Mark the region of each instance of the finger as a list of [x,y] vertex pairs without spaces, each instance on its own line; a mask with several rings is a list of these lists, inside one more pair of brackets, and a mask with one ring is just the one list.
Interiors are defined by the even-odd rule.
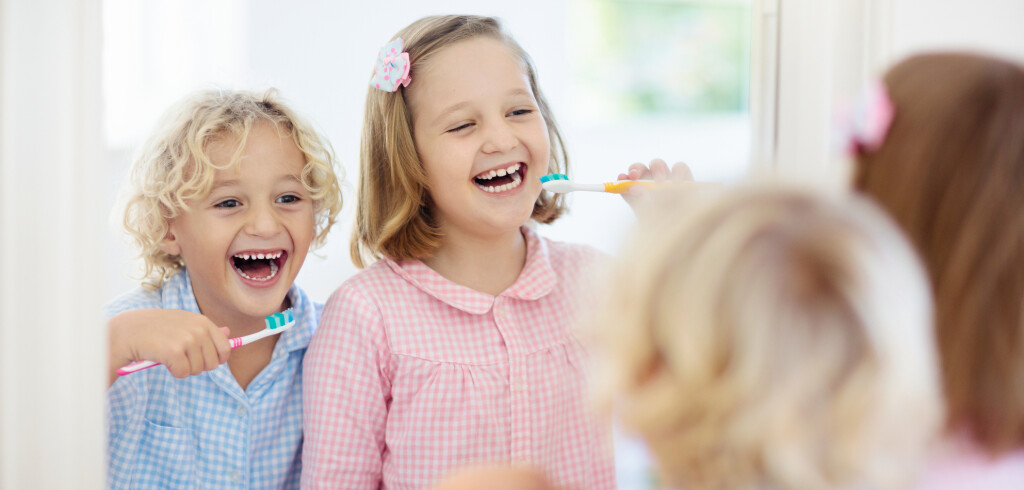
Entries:
[[666,163],[661,159],[652,159],[650,166],[650,172],[653,180],[667,180],[670,174],[669,169]]
[[168,357],[168,360],[163,363],[174,377],[180,379],[188,377],[190,375],[191,367],[186,353],[184,349],[181,349]]
[[635,163],[630,165],[628,169],[628,173],[629,179],[633,180],[637,180],[642,178],[646,176],[649,172],[648,168],[644,165],[640,163]]
[[214,331],[216,332],[213,337],[214,344],[218,356],[219,364],[221,364],[228,361],[231,351],[229,339],[230,335],[230,329],[227,327],[220,327]]
[[643,197],[648,191],[643,185],[634,185],[625,192],[630,198],[634,199],[639,199]]
[[218,349],[211,338],[210,342],[203,342],[200,346],[200,351],[203,358],[203,362],[202,371],[208,371],[214,369],[220,365]]
[[691,181],[695,180],[692,172],[688,165],[683,162],[678,162],[673,165],[671,172],[671,176],[672,180],[679,181]]
[[625,180],[629,180],[629,175],[628,175],[624,173],[620,173],[618,176],[617,180],[620,181]]
[[203,355],[201,343],[197,342],[192,342],[186,350],[186,354],[188,358],[191,375],[198,375],[204,371],[205,361],[204,355]]

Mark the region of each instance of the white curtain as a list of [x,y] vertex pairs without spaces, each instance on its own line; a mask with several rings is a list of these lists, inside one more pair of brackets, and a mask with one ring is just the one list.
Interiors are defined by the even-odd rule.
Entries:
[[101,127],[101,6],[98,0],[0,0],[0,319],[0,488],[92,489],[104,487],[103,395],[105,388],[106,337],[101,317],[103,268],[102,237],[108,233],[102,203],[103,178],[106,174]]

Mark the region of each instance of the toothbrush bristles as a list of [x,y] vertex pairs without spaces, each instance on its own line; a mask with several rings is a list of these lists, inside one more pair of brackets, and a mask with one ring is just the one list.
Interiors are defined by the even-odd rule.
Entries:
[[288,309],[283,312],[278,312],[266,317],[265,322],[268,329],[274,329],[282,327],[293,321],[293,314],[291,309]]
[[541,183],[545,183],[554,180],[569,180],[568,176],[564,174],[551,174],[540,177]]

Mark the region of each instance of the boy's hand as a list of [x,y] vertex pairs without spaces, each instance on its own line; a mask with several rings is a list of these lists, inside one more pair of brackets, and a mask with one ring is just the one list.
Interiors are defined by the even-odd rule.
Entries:
[[117,369],[133,361],[148,360],[161,363],[177,378],[183,378],[213,369],[227,361],[231,351],[228,340],[229,328],[219,327],[205,316],[187,311],[167,309],[143,309],[125,311],[111,318],[108,323],[110,366],[110,385],[118,378]]
[[[663,181],[670,180],[678,182],[694,181],[693,175],[686,163],[676,162],[670,171],[667,164],[661,159],[653,159],[648,166],[641,163],[635,163],[629,166],[627,172],[619,175],[617,180],[648,180]],[[649,190],[640,185],[635,185],[622,195],[627,202],[635,210],[638,204]]]

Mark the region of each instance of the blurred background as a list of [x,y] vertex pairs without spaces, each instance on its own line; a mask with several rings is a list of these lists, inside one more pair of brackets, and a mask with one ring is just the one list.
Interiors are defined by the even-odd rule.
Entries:
[[[829,143],[833,104],[852,97],[893,62],[913,52],[938,49],[981,50],[1024,62],[1024,2],[1017,0],[524,0],[517,2],[474,0],[368,2],[231,0],[0,0],[0,271],[0,309],[3,313],[0,347],[0,488],[103,488],[102,416],[106,341],[100,305],[135,286],[136,262],[110,218],[133,154],[162,112],[185,93],[198,88],[278,88],[285,99],[314,122],[332,142],[346,173],[344,214],[323,249],[308,259],[297,282],[320,302],[355,271],[348,258],[363,99],[376,52],[399,29],[425,14],[466,13],[497,16],[535,60],[539,78],[565,136],[575,180],[590,182],[612,180],[630,164],[656,158],[689,163],[697,179],[734,183],[754,174],[767,174],[814,186],[842,187],[845,168]],[[586,243],[614,254],[632,222],[632,214],[616,195],[578,194],[571,196],[569,216],[540,230],[547,237]],[[646,488],[652,481],[642,449],[625,440],[618,447],[623,488]]]
[[[748,110],[751,5],[749,0],[654,1],[596,0],[499,2],[455,1],[438,8],[437,3],[408,0],[390,1],[384,13],[374,3],[310,2],[287,5],[271,1],[109,0],[103,1],[103,71],[105,140],[108,151],[108,205],[112,210],[134,152],[165,109],[185,93],[196,88],[276,88],[293,106],[313,120],[332,142],[345,171],[343,216],[323,248],[306,262],[297,282],[321,302],[354,270],[348,255],[358,169],[358,147],[364,100],[376,52],[401,28],[426,14],[467,13],[498,16],[536,62],[540,84],[564,133],[575,179],[591,182],[614,180],[630,164],[656,158],[688,162],[699,179],[734,180],[744,176],[749,162],[750,119]],[[633,217],[627,205],[615,195],[576,194],[571,196],[570,216],[542,230],[548,237],[587,243],[613,253]],[[108,244],[107,297],[135,287],[136,262],[115,228]]]

